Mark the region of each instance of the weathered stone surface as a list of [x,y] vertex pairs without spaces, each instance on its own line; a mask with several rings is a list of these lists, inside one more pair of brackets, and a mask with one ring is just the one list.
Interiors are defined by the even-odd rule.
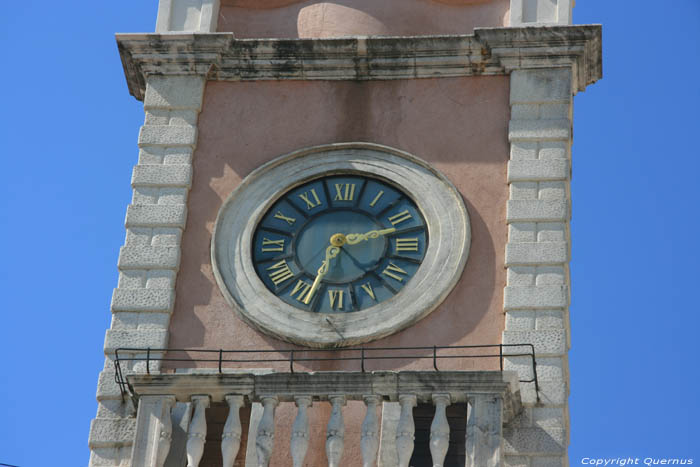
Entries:
[[139,204],[137,205],[129,205],[127,209],[126,219],[125,223],[126,227],[178,227],[184,229],[186,220],[187,212],[185,204],[174,205]]
[[137,165],[133,167],[132,182],[132,186],[154,186],[161,187],[165,186],[178,187],[185,187],[189,188],[191,186],[192,168],[191,164],[167,164],[157,165]]
[[134,289],[116,288],[113,293],[111,307],[113,312],[125,311],[142,312],[165,312],[170,313],[173,309],[175,293],[173,289],[159,289],[155,288],[141,289]]
[[179,265],[180,255],[180,247],[136,247],[128,245],[121,248],[118,264],[120,269],[177,269]]
[[135,419],[131,418],[119,419],[110,418],[106,419],[97,418],[92,420],[90,429],[89,444],[91,448],[117,447],[132,444],[135,434]]
[[[163,107],[178,108],[190,106],[202,88],[200,83],[192,84],[192,93],[180,103],[167,91],[170,87],[157,79],[165,80],[174,75],[200,75],[190,79],[242,80],[281,79],[359,80],[506,74],[517,68],[576,67],[574,90],[581,90],[602,76],[601,27],[594,25],[581,26],[558,26],[547,28],[476,28],[474,35],[316,39],[235,39],[233,34],[200,35],[184,34],[118,34],[117,39],[130,91],[137,99],[144,99],[147,74],[157,74],[161,76],[148,78],[152,96],[146,99],[146,108]],[[528,102],[552,101],[536,93],[541,92],[534,82],[530,93],[524,85],[521,90]]]

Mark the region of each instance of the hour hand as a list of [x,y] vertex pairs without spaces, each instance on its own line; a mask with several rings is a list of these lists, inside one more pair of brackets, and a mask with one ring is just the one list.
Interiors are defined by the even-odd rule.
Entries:
[[363,234],[355,233],[345,235],[345,243],[349,245],[353,245],[367,240],[372,239],[395,232],[397,230],[394,228],[389,228],[385,229],[377,230],[372,230]]
[[317,272],[317,275],[303,302],[308,305],[311,301],[315,292],[319,287],[322,279],[327,273],[329,269],[330,260],[336,257],[340,253],[340,248],[336,246],[331,245],[326,248],[325,258]]

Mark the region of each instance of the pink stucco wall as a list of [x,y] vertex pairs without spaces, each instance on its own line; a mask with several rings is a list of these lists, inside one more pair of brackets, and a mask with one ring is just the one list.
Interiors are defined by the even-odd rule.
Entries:
[[[208,82],[199,123],[198,145],[194,157],[194,178],[189,200],[187,226],[183,236],[182,259],[176,287],[176,303],[170,326],[170,348],[283,349],[292,345],[268,337],[241,321],[221,294],[213,276],[210,260],[210,242],[216,215],[226,197],[253,169],[277,156],[305,147],[344,141],[365,141],[396,147],[426,160],[449,178],[463,195],[471,219],[472,239],[470,255],[462,278],[442,305],[422,321],[394,335],[365,346],[463,345],[500,343],[503,328],[502,297],[505,283],[504,256],[506,238],[505,207],[507,198],[506,165],[508,159],[507,124],[509,118],[508,77],[467,77],[461,78],[357,82],[302,81]],[[326,404],[319,404],[310,414],[312,433],[307,465],[324,465],[325,424],[330,410]],[[281,404],[277,417],[276,456],[271,465],[286,465],[282,458],[288,454],[288,436],[295,411],[292,404]],[[345,408],[347,429],[345,466],[361,465],[347,453],[359,453],[360,425],[365,410]],[[498,361],[493,359],[441,363],[443,368],[498,369]],[[394,361],[368,364],[368,369],[431,368],[431,362]],[[355,362],[342,365],[297,365],[296,369],[359,369]]]
[[237,38],[266,38],[270,37],[303,38],[335,37],[354,35],[416,35],[439,34],[470,34],[475,27],[499,27],[509,24],[509,0],[341,0],[330,1],[310,0],[230,0],[221,5],[217,31],[222,32],[233,32]]

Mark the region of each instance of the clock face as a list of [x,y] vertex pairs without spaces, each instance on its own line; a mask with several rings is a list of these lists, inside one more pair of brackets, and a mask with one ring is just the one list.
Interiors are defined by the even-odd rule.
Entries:
[[428,244],[428,229],[423,215],[411,198],[394,186],[375,178],[356,175],[332,175],[313,180],[284,193],[263,216],[255,229],[251,252],[256,273],[268,289],[281,300],[301,310],[323,313],[345,313],[363,310],[389,299],[410,285],[410,281],[423,261]]

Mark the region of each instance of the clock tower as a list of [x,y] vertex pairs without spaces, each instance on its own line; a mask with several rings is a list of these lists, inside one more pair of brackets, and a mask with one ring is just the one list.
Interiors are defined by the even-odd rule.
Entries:
[[132,175],[133,199],[126,212],[126,239],[118,259],[119,279],[111,301],[112,324],[105,337],[105,366],[98,380],[98,410],[90,430],[90,466],[410,466],[568,466],[569,237],[572,118],[573,96],[601,77],[601,26],[571,26],[572,0],[160,0],[156,32],[116,36],[130,93],[144,103],[145,121],[138,138],[138,160]]

